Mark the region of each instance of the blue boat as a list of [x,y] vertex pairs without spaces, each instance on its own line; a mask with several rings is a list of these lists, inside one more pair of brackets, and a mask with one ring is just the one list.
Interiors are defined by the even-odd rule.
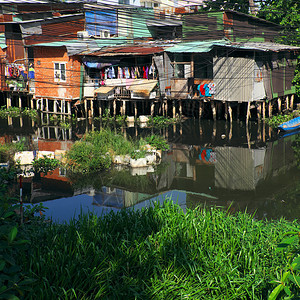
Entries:
[[295,130],[300,128],[300,117],[297,117],[293,119],[285,122],[279,125],[278,128],[281,130],[286,131],[290,131]]

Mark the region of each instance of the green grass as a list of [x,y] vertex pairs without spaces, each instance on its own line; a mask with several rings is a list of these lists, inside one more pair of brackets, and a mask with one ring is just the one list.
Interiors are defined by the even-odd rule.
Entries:
[[[275,251],[276,246],[292,223],[284,220],[272,221],[258,221],[246,213],[231,215],[217,208],[188,210],[185,214],[178,206],[166,202],[163,208],[156,207],[140,211],[123,210],[118,213],[111,213],[100,218],[93,216],[82,215],[78,221],[74,220],[65,225],[51,224],[34,227],[30,232],[31,242],[30,251],[19,256],[23,269],[29,271],[28,276],[37,280],[26,299],[266,299],[274,287],[270,282],[285,263],[284,254]],[[295,221],[292,225],[300,227]]]

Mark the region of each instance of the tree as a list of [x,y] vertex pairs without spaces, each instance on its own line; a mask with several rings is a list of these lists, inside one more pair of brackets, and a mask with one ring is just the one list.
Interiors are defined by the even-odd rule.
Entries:
[[221,10],[228,9],[237,11],[248,14],[249,10],[249,2],[244,0],[234,0],[222,1],[210,0],[206,0],[205,2],[204,0],[204,5],[203,10],[207,11],[210,10],[216,11]]
[[278,42],[290,45],[300,46],[300,0],[260,0],[260,10],[257,16],[280,25],[284,28],[280,37],[278,37]]

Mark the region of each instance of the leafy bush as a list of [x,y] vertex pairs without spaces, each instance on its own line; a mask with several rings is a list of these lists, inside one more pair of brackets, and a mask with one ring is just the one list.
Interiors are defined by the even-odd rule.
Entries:
[[165,127],[171,124],[173,124],[179,121],[180,120],[176,118],[172,118],[161,116],[156,116],[152,117],[149,117],[147,124],[154,127]]
[[289,114],[287,114],[274,116],[270,118],[266,118],[266,123],[270,126],[274,128],[276,128],[281,124],[294,118],[295,117],[295,113],[297,113],[297,111],[294,112]]
[[50,173],[52,172],[60,166],[60,161],[56,159],[52,158],[50,158],[44,155],[44,157],[43,158],[35,159],[33,160],[32,165],[32,169],[35,174],[44,173],[45,175],[50,172]]
[[162,137],[157,135],[152,135],[150,136],[145,138],[145,141],[150,145],[156,149],[159,150],[166,151],[170,149],[170,147],[166,140]]
[[89,142],[81,141],[77,141],[67,153],[66,155],[67,161],[66,167],[70,169],[73,173],[81,172],[79,173],[93,172],[98,171],[109,168],[112,162],[110,156],[106,155],[95,145]]
[[33,281],[24,275],[25,274],[17,260],[21,253],[28,250],[29,241],[18,238],[18,226],[16,222],[16,215],[15,210],[20,208],[17,206],[11,206],[7,209],[3,209],[2,204],[0,207],[0,242],[1,246],[0,259],[0,299],[12,299],[16,300],[20,297],[24,296],[24,293],[30,290],[28,287]]

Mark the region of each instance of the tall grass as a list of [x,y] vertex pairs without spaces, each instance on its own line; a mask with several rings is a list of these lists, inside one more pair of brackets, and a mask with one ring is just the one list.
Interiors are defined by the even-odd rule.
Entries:
[[20,256],[23,267],[29,271],[29,276],[38,279],[25,299],[266,299],[273,287],[268,283],[274,278],[277,268],[284,265],[284,256],[279,252],[275,252],[276,245],[291,223],[285,220],[273,221],[255,221],[252,216],[245,214],[229,215],[225,212],[216,208],[189,210],[185,213],[178,206],[165,202],[163,209],[157,206],[140,211],[124,210],[98,218],[92,215],[82,215],[79,219],[63,225],[51,224],[36,228],[31,235],[31,251]]

